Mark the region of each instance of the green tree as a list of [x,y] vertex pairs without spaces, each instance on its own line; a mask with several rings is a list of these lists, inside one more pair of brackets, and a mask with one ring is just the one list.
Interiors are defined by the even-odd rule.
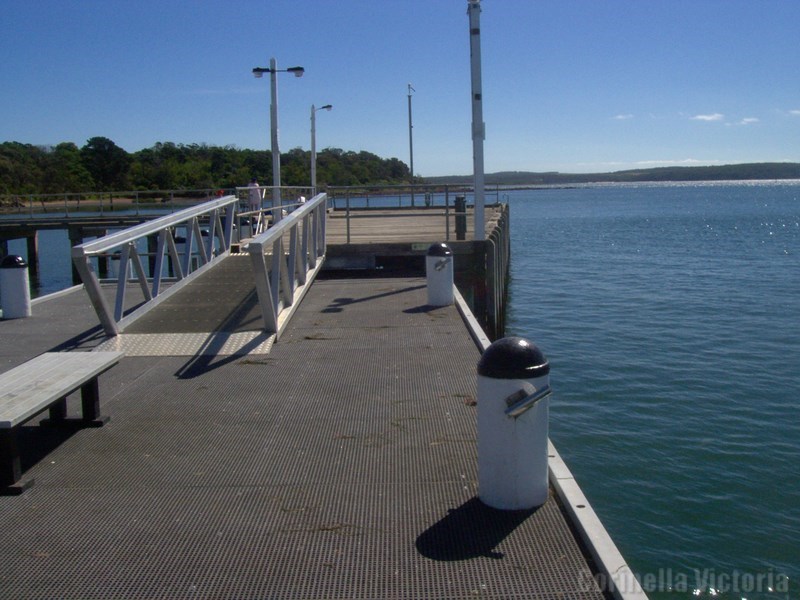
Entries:
[[310,152],[307,152],[298,147],[291,150],[287,153],[282,155],[281,160],[281,180],[282,185],[293,186],[306,186],[310,185],[311,178],[310,173]]
[[83,165],[91,175],[95,183],[99,187],[99,191],[128,189],[128,172],[131,162],[131,158],[126,151],[119,147],[110,139],[103,137],[92,137],[80,150]]
[[66,142],[58,145],[50,152],[46,156],[42,185],[42,191],[46,193],[56,193],[86,191],[92,190],[95,186],[92,176],[83,164],[80,151],[74,143]]
[[43,172],[44,153],[41,148],[28,144],[23,144],[16,142],[5,142],[0,147],[0,191],[5,194],[41,193],[41,183]]

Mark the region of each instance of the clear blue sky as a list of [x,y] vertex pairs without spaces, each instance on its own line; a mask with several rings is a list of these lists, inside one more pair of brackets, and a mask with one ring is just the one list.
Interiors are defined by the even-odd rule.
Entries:
[[[471,174],[472,162],[468,17],[466,0],[7,0],[3,5],[0,44],[0,140],[45,145],[69,141],[81,146],[92,136],[104,136],[131,152],[165,141],[265,149],[269,147],[269,78],[255,79],[250,70],[277,58],[279,69],[302,64],[306,76],[279,75],[280,143],[282,152],[295,147],[310,148],[310,106],[332,103],[333,111],[317,113],[317,146],[371,152],[409,162],[407,84],[413,84],[414,162],[416,175]],[[800,160],[800,0],[483,0],[481,12],[486,171],[514,170],[584,172],[654,166]]]

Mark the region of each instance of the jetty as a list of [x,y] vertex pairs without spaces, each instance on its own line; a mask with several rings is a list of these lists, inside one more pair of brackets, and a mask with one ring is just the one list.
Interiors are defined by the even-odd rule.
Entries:
[[[428,246],[447,237],[435,220],[448,218],[425,209],[385,216],[375,212],[351,220],[326,209],[324,193],[264,231],[234,240],[235,203],[220,199],[206,206],[210,235],[184,240],[183,255],[167,231],[181,218],[186,233],[197,231],[201,210],[133,227],[130,233],[77,246],[72,255],[85,284],[33,301],[31,318],[0,321],[0,373],[11,371],[45,352],[121,352],[125,357],[98,378],[101,413],[110,421],[99,427],[45,427],[38,416],[19,428],[22,478],[33,482],[19,494],[0,497],[0,597],[17,599],[162,598],[645,598],[644,594],[555,448],[549,445],[550,496],[541,508],[500,512],[478,500],[476,433],[476,364],[502,326],[498,318],[508,261],[508,206],[487,206],[486,241],[447,239],[456,261],[482,263],[455,268],[454,304],[438,307],[428,306],[424,259]],[[116,282],[98,279],[92,265],[111,243],[126,247],[122,274]],[[133,238],[157,238],[153,271],[139,255]],[[80,413],[79,393],[67,397],[67,415]],[[413,218],[425,218],[433,229],[410,225]]]

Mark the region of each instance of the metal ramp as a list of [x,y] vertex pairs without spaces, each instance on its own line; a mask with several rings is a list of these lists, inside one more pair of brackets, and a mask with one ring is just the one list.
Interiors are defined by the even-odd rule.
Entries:
[[234,254],[227,257],[186,285],[179,291],[129,325],[124,332],[103,343],[100,350],[124,350],[128,356],[170,356],[267,354],[271,348],[276,335],[264,333],[262,317],[256,293],[251,264],[248,255]]

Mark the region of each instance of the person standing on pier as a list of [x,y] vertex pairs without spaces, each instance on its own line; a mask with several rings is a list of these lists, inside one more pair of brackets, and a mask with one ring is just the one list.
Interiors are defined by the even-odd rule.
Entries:
[[251,179],[251,180],[248,186],[248,205],[249,211],[257,211],[261,209],[261,201],[262,201],[260,188],[255,177]]

